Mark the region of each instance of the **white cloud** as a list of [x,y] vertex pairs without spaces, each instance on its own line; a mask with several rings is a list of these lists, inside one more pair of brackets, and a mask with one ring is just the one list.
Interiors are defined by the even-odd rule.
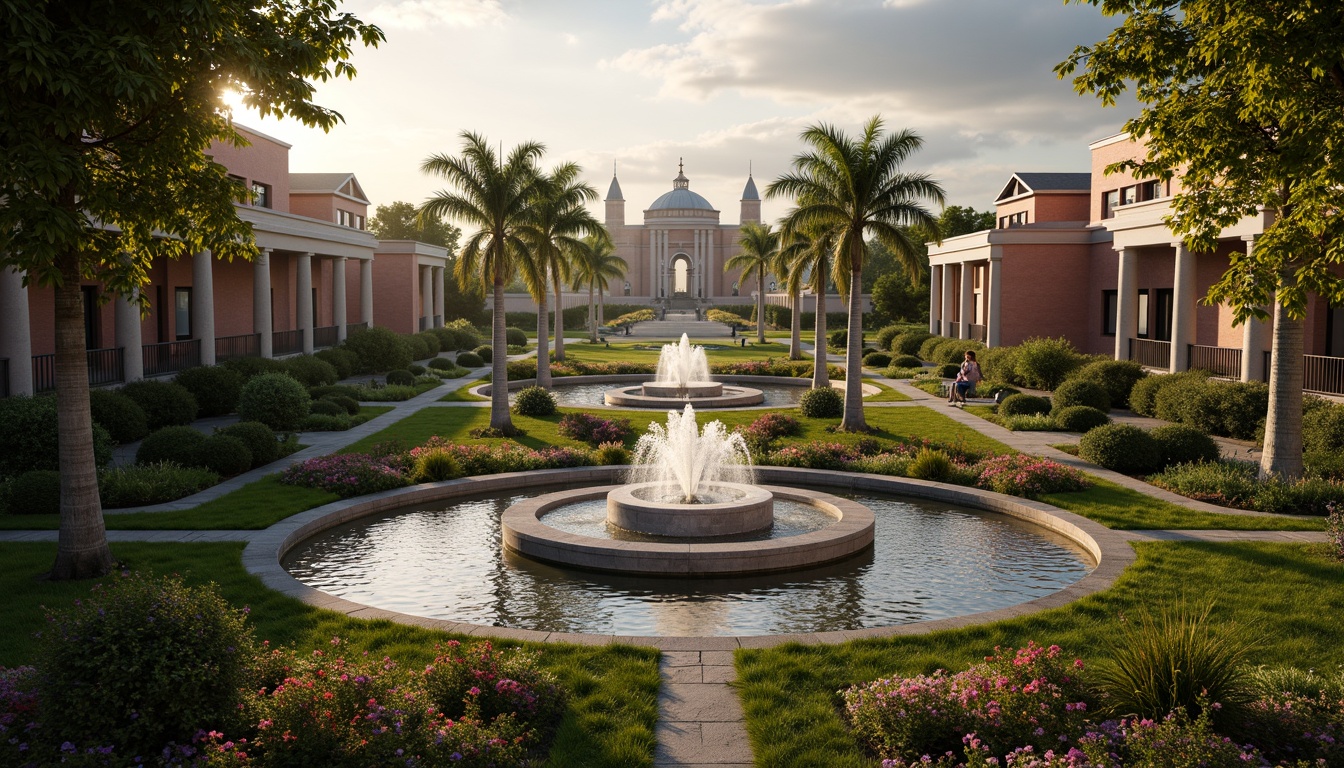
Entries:
[[510,18],[503,9],[499,0],[389,0],[372,7],[367,14],[369,21],[389,28],[418,29],[429,27],[446,27],[469,28],[502,24]]

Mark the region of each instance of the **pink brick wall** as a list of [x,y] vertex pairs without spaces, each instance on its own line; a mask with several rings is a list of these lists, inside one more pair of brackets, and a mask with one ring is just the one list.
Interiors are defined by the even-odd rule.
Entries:
[[374,297],[373,302],[375,324],[387,327],[400,333],[410,333],[418,331],[418,318],[420,283],[415,257],[407,254],[376,254],[373,266]]
[[1091,302],[1086,292],[1089,279],[1087,260],[1080,255],[1078,245],[1004,245],[1003,251],[1000,319],[1002,323],[1000,340],[1003,345],[1016,345],[1031,337],[1065,337],[1076,340],[1088,316],[1088,306]]
[[245,178],[249,187],[253,181],[270,185],[272,193],[271,209],[289,213],[289,197],[290,193],[289,176],[288,147],[239,126],[238,131],[251,142],[251,146],[237,147],[220,143],[212,144],[207,154],[226,167],[230,173]]

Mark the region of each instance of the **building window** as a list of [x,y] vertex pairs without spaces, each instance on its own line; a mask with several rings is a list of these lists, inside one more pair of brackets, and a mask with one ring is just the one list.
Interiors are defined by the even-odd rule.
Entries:
[[1115,337],[1117,325],[1118,290],[1102,290],[1102,335]]
[[237,184],[238,190],[236,201],[242,203],[247,202],[245,190],[249,187],[246,178],[233,174],[228,174],[228,178],[233,182]]
[[271,193],[271,186],[259,182],[253,181],[251,187],[252,192],[254,196],[253,205],[257,207],[268,208],[273,208],[273,203]]
[[96,349],[101,347],[101,314],[99,304],[99,286],[86,285],[81,287],[83,303],[86,349]]
[[1138,201],[1138,186],[1130,186],[1122,188],[1121,192],[1121,205],[1130,205]]
[[337,209],[337,223],[342,226],[363,230],[364,228],[364,217],[352,213],[348,211]]
[[1174,304],[1173,289],[1157,289],[1155,293],[1155,320],[1154,325],[1155,337],[1161,341],[1171,341],[1171,336]]
[[1149,328],[1149,318],[1150,310],[1149,293],[1147,289],[1140,289],[1138,292],[1136,315],[1137,337],[1146,339],[1150,337]]
[[1024,225],[1028,223],[1028,215],[1026,211],[1022,211],[1004,216],[999,218],[999,228],[1003,229],[1015,227]]
[[175,289],[175,335],[177,340],[191,339],[191,319],[192,287],[180,287]]
[[1163,183],[1157,180],[1145,182],[1139,186],[1139,199],[1143,201],[1159,199],[1163,197]]
[[365,230],[365,217],[362,215],[355,215],[355,228],[361,230]]
[[1102,219],[1108,219],[1114,217],[1116,208],[1120,205],[1120,190],[1112,190],[1105,193],[1103,197]]

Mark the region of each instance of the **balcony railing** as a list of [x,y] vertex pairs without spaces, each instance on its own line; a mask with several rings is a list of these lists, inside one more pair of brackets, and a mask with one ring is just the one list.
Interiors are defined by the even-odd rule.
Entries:
[[10,393],[10,385],[9,362],[9,358],[0,358],[0,397],[8,397]]
[[444,324],[442,315],[433,315],[433,328],[441,328]]
[[430,319],[429,317],[421,316],[418,320],[418,327],[419,331],[426,331],[429,327]]
[[172,374],[201,365],[201,339],[187,339],[176,341],[143,345],[142,351],[144,377],[152,377]]
[[330,326],[318,327],[313,329],[314,349],[320,349],[333,347],[338,344],[338,326]]
[[358,323],[351,323],[346,325],[347,337],[359,331],[368,330],[369,324],[367,323],[362,322]]
[[1215,376],[1231,378],[1239,378],[1241,374],[1242,350],[1238,348],[1230,348],[1195,345],[1188,345],[1189,359],[1189,368],[1208,371]]
[[985,343],[987,334],[986,326],[982,324],[972,324],[970,327],[970,338],[981,343]]
[[[90,386],[96,386],[124,382],[124,360],[122,348],[106,348],[87,351],[88,378]],[[33,384],[36,393],[56,390],[55,354],[32,356]],[[6,390],[8,386],[7,363],[4,379]]]
[[297,329],[288,331],[273,331],[272,354],[276,356],[300,353],[303,351],[303,337],[302,330]]
[[223,362],[228,360],[249,357],[258,357],[260,353],[259,345],[260,339],[260,333],[247,334],[216,338],[216,362]]
[[[1344,395],[1344,357],[1321,356],[1303,355],[1304,370],[1303,391],[1339,395]],[[1264,351],[1263,381],[1268,382],[1271,374],[1272,351]]]
[[950,322],[948,325],[947,338],[960,338],[960,330],[961,324],[957,322]]
[[1147,339],[1129,338],[1129,345],[1130,359],[1146,367],[1169,369],[1171,360],[1171,342]]

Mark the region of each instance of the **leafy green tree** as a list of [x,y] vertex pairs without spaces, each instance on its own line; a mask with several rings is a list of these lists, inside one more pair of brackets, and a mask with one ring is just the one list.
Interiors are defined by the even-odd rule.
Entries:
[[764,306],[766,273],[772,271],[779,246],[779,233],[774,231],[768,223],[748,222],[741,226],[739,240],[740,252],[726,261],[724,267],[725,271],[740,270],[740,281],[744,282],[755,276],[757,284],[757,331],[758,343],[765,343],[765,317]]
[[[623,279],[627,269],[627,263],[615,253],[608,232],[603,228],[600,232],[586,236],[575,250],[572,266],[573,286],[575,290],[587,287],[589,294],[589,311],[588,322],[591,341],[595,343],[599,326],[603,324],[602,297],[605,291],[609,289],[611,280]],[[594,290],[597,294],[597,304],[595,317]]]
[[390,204],[376,206],[375,214],[368,222],[369,231],[381,240],[413,240],[447,248],[452,255],[456,253],[462,230],[439,217],[419,217],[412,202],[396,201]]
[[484,287],[479,280],[473,280],[464,286],[456,277],[456,257],[454,256],[450,261],[444,277],[445,289],[444,295],[445,313],[445,322],[463,318],[475,325],[485,324],[489,320],[485,305],[485,294]]
[[422,216],[451,218],[478,228],[464,243],[455,263],[455,275],[463,286],[476,282],[489,287],[492,293],[492,386],[490,427],[506,435],[517,434],[509,414],[504,297],[504,288],[513,278],[529,251],[521,233],[527,223],[528,205],[542,182],[542,175],[536,164],[544,152],[544,145],[533,141],[519,144],[505,157],[499,156],[485,137],[471,132],[460,133],[463,143],[461,156],[433,154],[422,163],[422,171],[442,177],[452,188],[438,191],[423,203],[418,210]]
[[862,401],[862,306],[860,298],[867,236],[872,236],[892,251],[911,274],[919,272],[919,243],[908,234],[911,226],[936,227],[936,219],[921,203],[926,200],[942,205],[945,195],[940,185],[926,174],[902,172],[901,166],[922,144],[922,139],[910,129],[886,134],[880,116],[875,116],[864,126],[861,136],[853,139],[831,125],[820,124],[806,129],[801,137],[812,149],[793,158],[793,170],[770,183],[766,196],[791,195],[798,204],[786,217],[786,230],[812,226],[833,239],[835,261],[849,273],[848,314],[845,408],[840,430],[868,432]]
[[927,311],[920,300],[925,293],[916,286],[912,286],[908,276],[902,272],[888,272],[877,279],[871,295],[875,314],[879,317],[878,324],[919,319],[922,311]]
[[1332,268],[1344,260],[1344,155],[1338,144],[1344,133],[1344,22],[1338,3],[1295,0],[1194,0],[1159,2],[1140,0],[1073,0],[1101,6],[1103,14],[1125,19],[1103,42],[1079,47],[1055,69],[1061,77],[1073,75],[1075,88],[1109,105],[1132,84],[1143,109],[1123,129],[1147,148],[1144,156],[1108,167],[1166,181],[1179,176],[1182,189],[1173,199],[1168,225],[1193,251],[1213,251],[1224,228],[1264,210],[1268,224],[1250,252],[1235,251],[1221,280],[1212,286],[1205,300],[1230,306],[1238,323],[1267,316],[1271,304],[1274,323],[1270,391],[1261,473],[1295,477],[1303,471],[1301,429],[1305,314],[1312,293],[1334,304],[1344,303],[1344,283]]
[[994,211],[977,211],[972,207],[954,206],[946,206],[938,218],[937,229],[939,237],[932,237],[928,239],[946,239],[985,230],[994,228],[996,222]]
[[0,49],[0,214],[0,268],[22,270],[27,284],[55,290],[56,367],[61,475],[61,528],[53,579],[98,576],[112,567],[95,474],[80,280],[97,279],[111,292],[128,298],[149,281],[150,264],[208,250],[220,259],[249,259],[256,253],[249,226],[240,221],[233,204],[248,194],[205,154],[213,141],[243,144],[220,97],[228,88],[242,93],[244,103],[266,115],[288,115],[305,124],[330,130],[342,116],[313,103],[314,82],[356,74],[349,60],[354,44],[377,45],[383,32],[335,9],[334,0],[85,0],[81,2],[5,2]]

